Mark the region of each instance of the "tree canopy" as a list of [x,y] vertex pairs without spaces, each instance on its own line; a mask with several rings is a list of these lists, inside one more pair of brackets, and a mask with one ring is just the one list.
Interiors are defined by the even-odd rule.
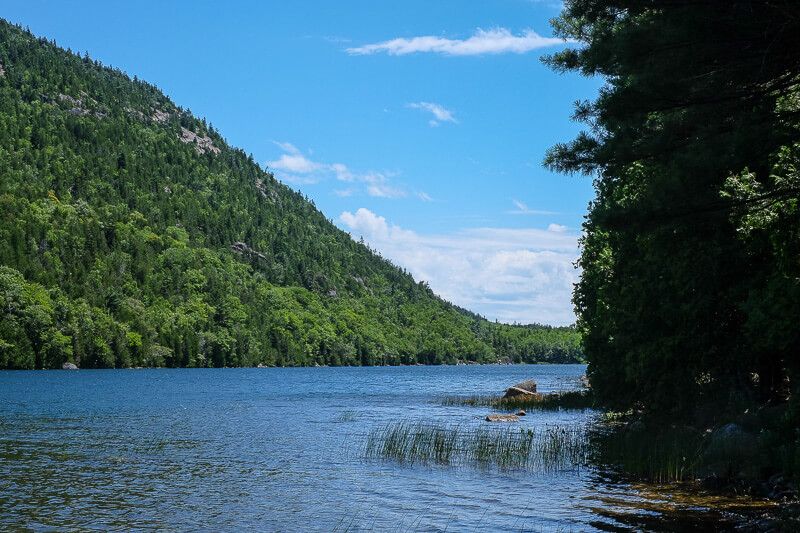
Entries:
[[593,176],[597,193],[585,222],[580,265],[584,273],[573,295],[596,397],[615,409],[641,409],[652,414],[692,416],[704,409],[723,415],[766,403],[796,402],[800,367],[800,173],[800,3],[782,0],[733,0],[724,2],[696,0],[568,0],[554,27],[561,36],[580,42],[574,47],[546,58],[553,69],[603,77],[605,84],[594,101],[576,103],[575,118],[588,126],[574,141],[552,147],[545,160],[552,169]]
[[488,362],[503,358],[519,362],[573,362],[582,357],[576,329],[496,324],[442,300],[427,287],[333,225],[307,198],[281,184],[243,151],[229,146],[212,126],[171,102],[156,87],[76,54],[0,20],[0,368],[58,368],[67,360],[83,367],[296,365],[450,363],[460,360]]

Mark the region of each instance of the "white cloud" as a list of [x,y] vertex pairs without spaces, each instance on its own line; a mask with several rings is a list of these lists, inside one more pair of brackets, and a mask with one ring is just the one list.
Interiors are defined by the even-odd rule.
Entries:
[[407,196],[407,193],[402,189],[383,183],[374,183],[367,186],[367,192],[371,197],[390,198],[402,198]]
[[307,174],[315,172],[321,169],[323,166],[312,161],[300,154],[285,153],[281,155],[279,159],[267,163],[269,167],[281,171],[289,172],[297,174]]
[[331,170],[333,170],[338,180],[350,182],[355,180],[355,177],[350,171],[346,165],[339,163],[335,163],[329,166]]
[[433,199],[430,195],[423,191],[420,191],[416,193],[417,197],[424,202],[431,202],[434,200]]
[[548,231],[559,233],[563,233],[567,231],[568,227],[566,226],[554,223],[550,223],[548,227]]
[[[312,160],[293,144],[286,142],[274,142],[284,153],[274,160],[266,163],[269,169],[276,173],[277,177],[285,182],[297,185],[304,185],[315,184],[327,179],[332,179],[351,184],[347,188],[333,190],[333,194],[342,197],[351,196],[359,192],[373,197],[388,198],[401,198],[406,197],[410,194],[402,186],[392,183],[392,178],[397,176],[398,172],[354,172],[346,165],[342,163],[326,163]],[[428,201],[430,197],[417,194],[419,200]],[[313,152],[308,150],[309,155]]]
[[528,207],[528,205],[521,201],[513,198],[512,202],[515,207],[515,209],[507,211],[506,214],[519,215],[554,215],[558,213],[552,211],[532,209]]
[[407,104],[407,108],[422,110],[431,113],[434,118],[429,121],[429,125],[433,127],[437,126],[442,122],[458,123],[458,121],[455,117],[453,112],[438,104],[429,102],[416,102]]
[[415,279],[427,281],[435,292],[451,302],[494,319],[506,322],[536,322],[562,325],[574,322],[571,300],[572,288],[578,277],[574,264],[578,251],[577,235],[566,231],[553,231],[549,229],[473,228],[446,234],[422,234],[403,229],[364,207],[353,213],[344,211],[338,221],[356,238],[362,237],[383,255],[411,272]]
[[473,35],[466,39],[450,39],[433,36],[420,36],[409,38],[398,38],[382,42],[355,47],[347,48],[346,51],[351,55],[367,55],[379,53],[386,53],[390,55],[405,55],[415,53],[436,53],[451,56],[466,56],[492,54],[513,53],[521,54],[537,49],[566,43],[563,39],[541,36],[529,29],[516,36],[510,30],[503,28],[495,28],[488,30],[477,29]]
[[300,150],[295,146],[289,142],[285,142],[273,141],[273,143],[280,148],[285,152],[291,154],[299,154]]

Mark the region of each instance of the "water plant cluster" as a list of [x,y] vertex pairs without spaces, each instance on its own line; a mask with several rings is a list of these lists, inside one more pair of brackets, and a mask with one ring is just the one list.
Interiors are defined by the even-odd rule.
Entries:
[[643,427],[625,428],[601,425],[592,430],[591,438],[591,459],[593,463],[622,475],[627,478],[659,483],[672,483],[692,480],[697,478],[703,470],[705,452],[708,446],[701,434],[687,427],[669,427],[654,431],[647,431]]
[[413,421],[397,421],[375,429],[367,436],[366,453],[367,458],[389,460],[409,464],[431,464],[457,466],[494,467],[502,470],[523,469],[540,472],[549,472],[579,468],[588,463],[589,451],[586,430],[577,426],[546,426],[535,428],[501,427],[470,427],[435,424]]
[[521,409],[534,410],[581,409],[588,409],[593,407],[593,398],[589,389],[584,390],[563,391],[546,394],[537,394],[521,395],[510,397],[504,397],[485,395],[463,396],[447,396],[440,399],[441,405],[452,406],[490,407],[501,410],[517,410]]

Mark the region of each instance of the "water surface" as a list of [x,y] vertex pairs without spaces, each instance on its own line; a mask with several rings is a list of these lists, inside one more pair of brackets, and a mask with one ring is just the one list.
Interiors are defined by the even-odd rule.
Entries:
[[[339,531],[387,530],[420,531],[509,530],[519,531],[622,530],[676,526],[675,520],[712,520],[720,526],[736,516],[723,510],[701,507],[615,480],[599,469],[590,467],[547,473],[476,468],[397,464],[364,458],[365,438],[372,429],[396,420],[420,420],[470,426],[483,424],[488,408],[439,405],[442,396],[496,394],[515,382],[534,377],[543,392],[576,388],[586,367],[579,365],[420,367],[131,370],[0,372],[0,530],[12,528],[237,530],[241,529]],[[590,410],[531,413],[520,422],[521,427],[591,423],[598,415]]]

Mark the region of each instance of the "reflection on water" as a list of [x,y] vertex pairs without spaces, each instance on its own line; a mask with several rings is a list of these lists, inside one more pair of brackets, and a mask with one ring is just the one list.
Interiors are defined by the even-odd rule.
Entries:
[[[486,408],[441,405],[436,399],[449,394],[480,395],[497,393],[512,383],[533,376],[544,392],[574,387],[585,368],[579,365],[368,368],[167,370],[0,372],[0,530],[15,528],[184,529],[357,530],[628,530],[734,526],[759,503],[744,499],[724,499],[695,493],[680,486],[656,487],[623,483],[592,467],[544,473],[515,470],[401,464],[364,458],[364,443],[372,430],[398,420],[423,421],[471,429],[485,427]],[[533,412],[519,422],[520,427],[538,429],[550,425],[591,424],[596,412]]]

